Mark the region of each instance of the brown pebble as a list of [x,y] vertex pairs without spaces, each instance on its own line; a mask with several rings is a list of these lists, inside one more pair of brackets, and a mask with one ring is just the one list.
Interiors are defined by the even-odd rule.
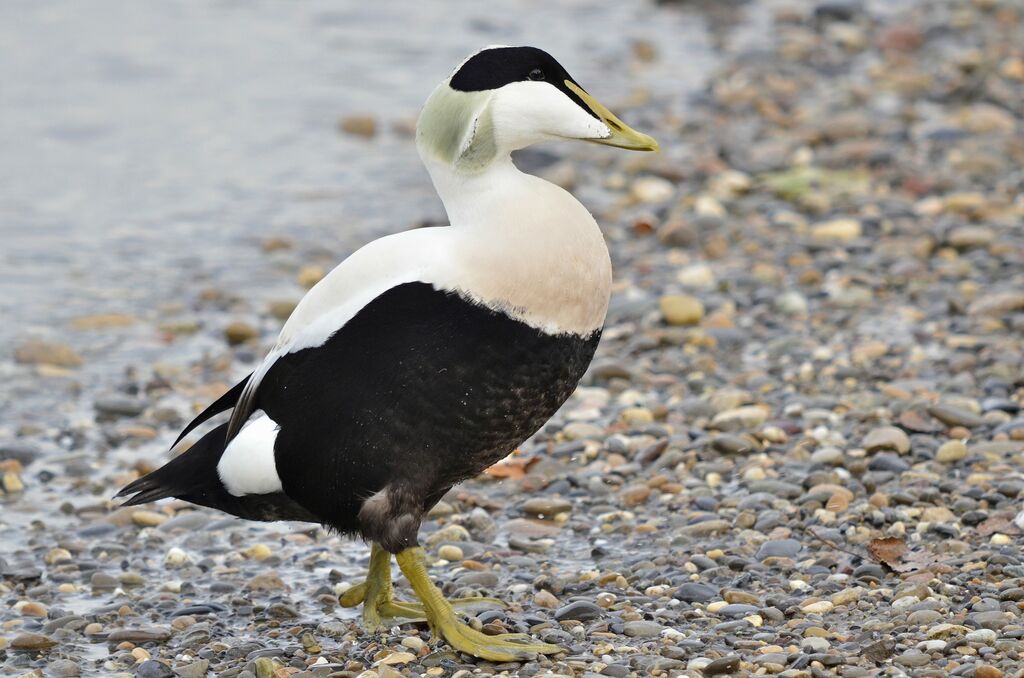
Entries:
[[975,670],[975,678],[1002,678],[1002,671],[990,665],[980,665]]
[[376,135],[377,127],[375,117],[368,115],[352,115],[341,119],[338,123],[338,128],[345,133],[366,138],[371,138]]
[[262,243],[262,247],[263,251],[268,253],[272,252],[292,249],[293,245],[292,241],[286,237],[278,236],[273,236],[265,239]]
[[547,590],[539,590],[534,597],[534,603],[539,607],[547,609],[556,609],[560,604],[560,600]]
[[225,328],[224,333],[226,339],[229,345],[238,345],[258,337],[258,330],[250,324],[242,321],[233,321]]
[[16,348],[14,355],[16,361],[25,364],[47,365],[61,367],[76,367],[81,365],[83,360],[71,347],[64,344],[48,342],[40,340],[29,340]]
[[46,650],[56,645],[57,642],[45,635],[33,633],[24,633],[16,636],[11,642],[11,648],[17,650]]
[[323,268],[313,265],[306,265],[300,270],[297,277],[298,283],[303,287],[307,289],[311,288],[319,282],[326,274]]
[[20,607],[20,614],[24,616],[45,617],[47,614],[47,610],[42,604],[35,602],[29,602]]
[[620,494],[620,498],[623,505],[629,507],[635,507],[644,504],[647,500],[651,493],[651,488],[644,485],[631,485],[623,490]]

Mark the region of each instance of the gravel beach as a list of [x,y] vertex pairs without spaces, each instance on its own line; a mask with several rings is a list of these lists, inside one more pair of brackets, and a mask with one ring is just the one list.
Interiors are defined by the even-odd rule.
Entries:
[[[713,62],[692,93],[636,89],[606,103],[631,125],[658,137],[663,153],[640,156],[571,144],[523,153],[520,165],[573,191],[604,227],[615,267],[615,288],[603,339],[588,375],[563,410],[511,458],[454,490],[431,512],[421,535],[435,579],[449,596],[495,596],[511,607],[476,611],[473,623],[488,632],[525,632],[565,648],[564,654],[520,664],[478,662],[432,643],[426,624],[407,623],[375,636],[360,630],[358,609],[341,609],[337,596],[365,576],[369,548],[303,523],[254,524],[176,501],[125,510],[109,499],[119,487],[168,459],[167,446],[192,416],[254,367],[302,293],[361,241],[324,241],[288,229],[251,240],[244,256],[254,286],[205,275],[184,288],[159,290],[165,304],[147,311],[84,313],[42,333],[26,327],[0,360],[0,675],[272,678],[514,675],[630,678],[634,676],[1024,676],[1024,6],[1017,0],[949,0],[766,2],[664,2],[657,13],[684,13],[705,25]],[[347,143],[412,145],[407,119],[341,119],[337,132]],[[620,36],[618,68],[630,72],[677,67],[654,42]],[[431,204],[402,228],[441,217]],[[110,357],[130,351],[153,358],[122,363]]]

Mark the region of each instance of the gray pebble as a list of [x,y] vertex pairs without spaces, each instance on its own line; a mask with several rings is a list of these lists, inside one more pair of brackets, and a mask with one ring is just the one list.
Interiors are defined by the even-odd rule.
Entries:
[[681,585],[674,593],[674,598],[684,602],[692,603],[697,602],[702,603],[714,600],[718,595],[717,589],[702,583],[696,582],[688,582]]
[[653,637],[657,637],[664,630],[663,626],[657,623],[643,620],[636,620],[623,623],[623,634],[629,637],[636,637],[640,638]]
[[762,560],[772,557],[786,557],[791,558],[796,556],[801,551],[803,547],[802,543],[794,539],[782,539],[780,540],[773,540],[764,542],[760,547],[756,555],[757,559]]

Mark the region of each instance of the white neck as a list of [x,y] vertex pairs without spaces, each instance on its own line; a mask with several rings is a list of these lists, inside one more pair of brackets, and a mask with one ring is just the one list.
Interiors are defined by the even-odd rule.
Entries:
[[503,155],[474,173],[462,172],[444,163],[427,161],[428,170],[448,214],[453,232],[454,255],[461,260],[467,285],[462,289],[487,305],[505,311],[547,331],[587,334],[603,326],[611,285],[611,264],[602,233],[590,214],[568,191],[517,169],[508,155]]
[[502,202],[506,203],[532,179],[539,180],[522,172],[516,167],[508,155],[496,159],[480,171],[470,173],[458,170],[445,163],[429,160],[425,162],[435,188],[443,203],[451,226],[494,223],[491,219],[481,219],[481,217],[493,217],[496,212],[501,212]]

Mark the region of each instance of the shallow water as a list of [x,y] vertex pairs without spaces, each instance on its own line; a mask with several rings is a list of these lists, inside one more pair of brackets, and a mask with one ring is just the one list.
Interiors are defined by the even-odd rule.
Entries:
[[[680,110],[715,61],[703,13],[641,3],[541,2],[477,3],[197,2],[138,3],[10,0],[0,10],[0,272],[0,345],[10,347],[32,336],[69,342],[85,354],[84,381],[91,384],[106,374],[174,355],[150,329],[131,330],[114,342],[67,335],[67,320],[81,315],[116,312],[158,319],[165,304],[189,304],[204,286],[245,298],[297,293],[292,275],[270,269],[257,243],[269,236],[286,236],[298,242],[320,244],[334,262],[371,237],[444,216],[409,137],[393,127],[413,120],[428,91],[466,55],[488,43],[532,43],[549,49],[593,93],[610,105],[648,89],[665,110]],[[0,373],[16,377],[0,388],[0,414],[44,419],[36,381],[17,379],[7,350],[0,354]],[[373,115],[380,131],[372,141],[338,133],[337,120],[353,113]],[[644,67],[631,66],[631,42],[641,38],[654,46],[660,58]]]
[[[0,79],[5,83],[0,116],[0,234],[3,238],[0,311],[21,326],[5,323],[0,340],[74,313],[129,309],[168,298],[179,279],[205,274],[242,291],[263,261],[246,243],[273,233],[312,237],[331,247],[350,246],[374,233],[404,228],[423,218],[442,216],[410,140],[388,129],[393,121],[411,119],[434,84],[468,52],[484,44],[530,42],[549,48],[590,88],[613,102],[635,88],[669,84],[677,97],[698,81],[700,68],[673,71],[666,65],[709,60],[698,16],[656,10],[641,3],[570,3],[514,2],[483,10],[469,4],[316,2],[298,4],[269,2],[78,3],[25,1],[5,2],[0,23]],[[632,74],[625,66],[630,34],[654,41],[664,57],[658,65]],[[371,113],[384,130],[373,142],[338,134],[335,125],[340,116]],[[622,27],[625,35],[608,42],[609,26]]]

